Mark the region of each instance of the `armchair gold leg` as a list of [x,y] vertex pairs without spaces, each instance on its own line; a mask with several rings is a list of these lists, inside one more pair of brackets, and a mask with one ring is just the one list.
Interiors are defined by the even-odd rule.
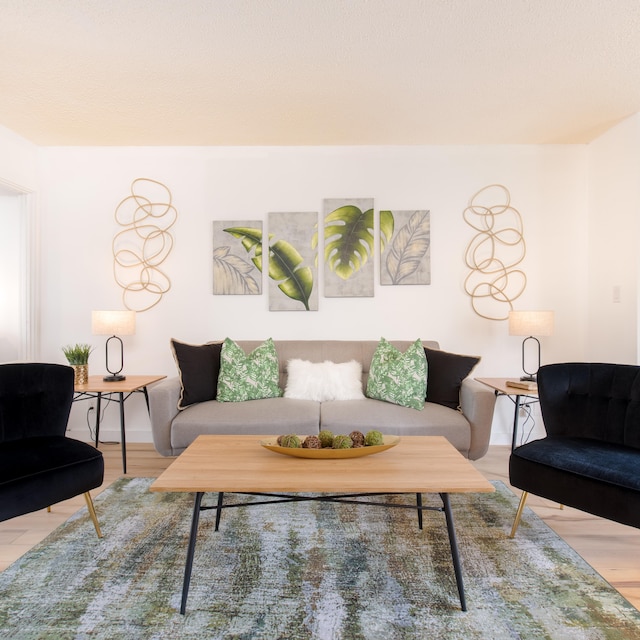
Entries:
[[95,511],[93,503],[91,496],[89,492],[85,492],[84,495],[88,510],[96,531],[98,538],[102,538],[103,537],[97,517]]
[[528,496],[528,492],[524,491],[522,494],[515,518],[509,538],[514,538],[517,529],[519,525],[524,507]]

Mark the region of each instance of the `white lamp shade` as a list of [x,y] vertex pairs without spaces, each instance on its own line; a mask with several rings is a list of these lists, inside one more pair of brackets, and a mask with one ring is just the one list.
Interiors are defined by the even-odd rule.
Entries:
[[135,335],[136,316],[135,311],[123,310],[100,310],[98,311],[92,311],[92,333],[95,335],[115,335],[119,336],[126,335]]
[[553,335],[554,325],[554,311],[511,311],[509,314],[509,334],[517,336],[548,336]]

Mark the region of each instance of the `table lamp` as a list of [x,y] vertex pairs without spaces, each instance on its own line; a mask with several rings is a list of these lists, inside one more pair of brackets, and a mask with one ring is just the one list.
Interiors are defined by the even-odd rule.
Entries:
[[[554,311],[509,311],[509,334],[517,336],[526,336],[522,343],[522,368],[525,374],[519,379],[529,381],[535,381],[537,372],[540,366],[540,343],[536,336],[549,336],[553,334],[554,322]],[[525,349],[527,341],[534,341],[537,345],[537,365],[534,371],[528,371],[526,367],[525,358]]]
[[[95,335],[110,335],[105,344],[106,367],[107,371],[110,375],[103,378],[104,382],[113,382],[125,380],[126,378],[121,372],[124,364],[123,353],[123,343],[119,335],[135,335],[135,312],[126,310],[102,310],[98,311],[92,311],[92,333]],[[119,341],[120,347],[120,368],[115,371],[111,371],[109,363],[109,343],[113,340]]]

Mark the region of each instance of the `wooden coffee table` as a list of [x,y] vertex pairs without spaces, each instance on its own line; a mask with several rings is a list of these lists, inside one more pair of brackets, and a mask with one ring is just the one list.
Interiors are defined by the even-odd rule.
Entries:
[[[308,500],[363,503],[378,506],[392,506],[384,502],[358,500],[372,495],[415,494],[415,500],[400,506],[418,511],[418,525],[421,529],[423,510],[436,510],[445,513],[455,575],[462,610],[466,611],[464,588],[449,493],[494,492],[494,487],[443,437],[410,436],[402,438],[397,446],[377,454],[351,459],[309,459],[290,457],[269,451],[260,445],[261,436],[252,435],[238,436],[201,435],[171,464],[151,486],[151,491],[181,492],[195,492],[191,529],[186,561],[180,613],[185,613],[196,542],[200,511],[211,509],[216,511],[216,531],[219,524],[222,510],[238,504],[224,504],[224,493],[249,494],[268,497],[245,505]],[[443,507],[422,506],[422,493],[439,493]],[[202,506],[203,494],[217,491],[218,497],[215,506]],[[317,494],[311,497],[295,495],[299,492]]]

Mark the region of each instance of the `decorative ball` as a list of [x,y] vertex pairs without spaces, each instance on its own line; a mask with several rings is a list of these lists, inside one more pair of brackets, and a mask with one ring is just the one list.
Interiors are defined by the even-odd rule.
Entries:
[[333,445],[332,445],[334,449],[345,449],[352,448],[353,444],[351,438],[345,435],[336,435],[333,439]]
[[362,432],[355,430],[350,433],[349,436],[351,438],[354,447],[364,446],[365,438],[364,434]]
[[380,445],[384,444],[384,439],[383,435],[380,431],[375,430],[368,431],[365,437],[365,446],[373,446]]
[[311,435],[306,437],[302,444],[302,448],[315,449],[321,449],[321,442],[319,437]]
[[320,440],[322,448],[332,447],[333,443],[334,435],[330,430],[321,430],[318,436]]
[[293,434],[283,435],[280,442],[280,446],[288,448],[301,448],[301,443],[300,439],[297,435]]

